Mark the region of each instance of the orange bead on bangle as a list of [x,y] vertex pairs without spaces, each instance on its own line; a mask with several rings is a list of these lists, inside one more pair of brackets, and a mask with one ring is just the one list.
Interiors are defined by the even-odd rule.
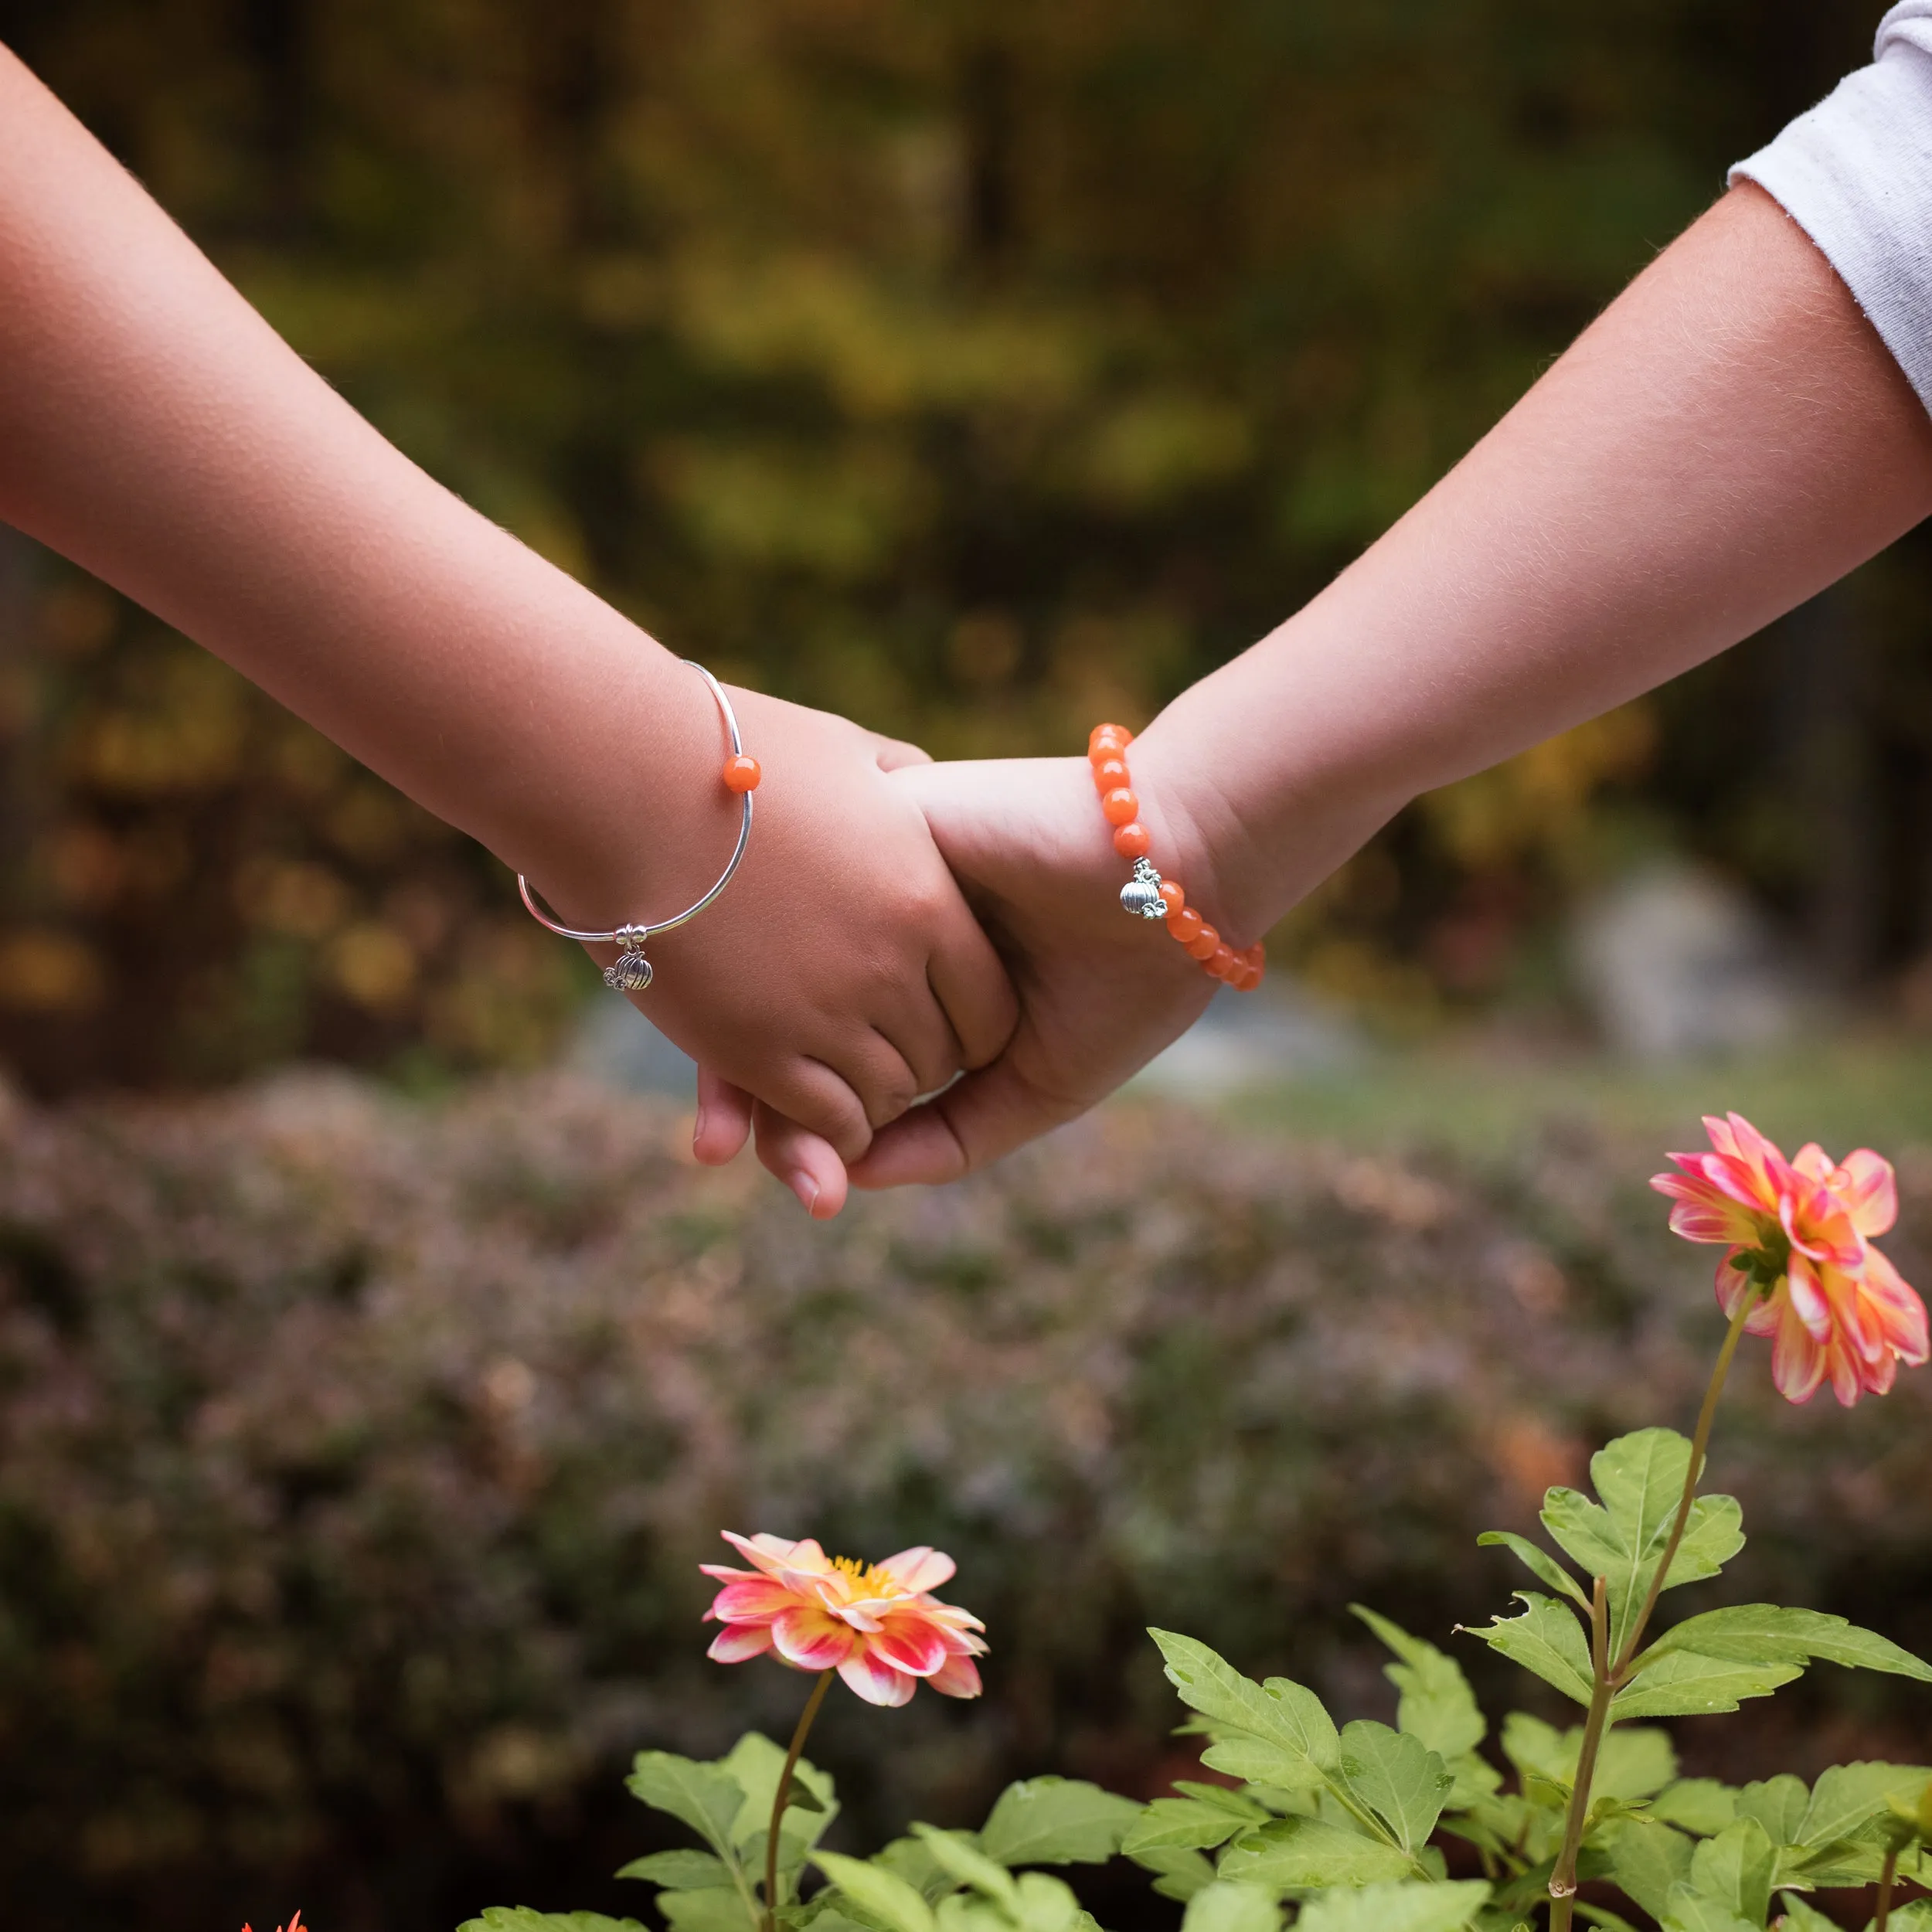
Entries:
[[1212,976],[1240,991],[1251,990],[1263,977],[1263,951],[1259,943],[1242,952],[1234,948],[1188,903],[1180,883],[1162,878],[1148,858],[1152,838],[1138,817],[1139,801],[1132,787],[1125,753],[1133,735],[1121,726],[1104,723],[1090,734],[1088,757],[1105,818],[1112,828],[1115,850],[1133,863],[1133,875],[1120,894],[1123,908],[1135,917],[1164,920],[1169,935]]
[[740,795],[755,791],[761,781],[761,768],[757,760],[747,754],[739,753],[728,759],[723,767],[723,781],[729,791]]

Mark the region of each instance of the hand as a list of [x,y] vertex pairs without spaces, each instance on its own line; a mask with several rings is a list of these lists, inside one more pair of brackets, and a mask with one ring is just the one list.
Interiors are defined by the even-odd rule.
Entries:
[[[728,1159],[743,1137],[724,1145],[731,1119],[753,1108],[790,1122],[777,1170],[813,1214],[835,1213],[845,1196],[844,1164],[859,1158],[880,1128],[963,1069],[986,1065],[1011,1035],[1017,1006],[1004,969],[942,859],[914,795],[887,775],[924,761],[925,753],[829,715],[751,692],[733,691],[743,740],[763,768],[745,862],[723,895],[689,925],[649,943],[655,981],[632,1001],[706,1070],[695,1147],[700,1160]],[[557,908],[595,909],[596,923],[666,913],[697,896],[716,876],[736,836],[740,807],[716,781],[723,751],[715,709],[689,672],[693,700],[688,783],[653,788],[684,805],[617,855],[560,854],[532,883],[565,893]],[[615,949],[593,948],[604,963]]]
[[[849,1179],[867,1188],[951,1179],[1090,1107],[1193,1022],[1212,996],[1215,985],[1157,923],[1129,919],[1118,902],[1129,869],[1114,849],[1084,758],[909,765],[893,773],[893,786],[917,801],[967,896],[1006,957],[1021,995],[1020,1023],[999,1059],[885,1127]],[[822,1200],[842,1196],[846,1175],[823,1144],[770,1107],[757,1107],[707,1072],[700,1074],[702,1159],[729,1159],[755,1129],[760,1158],[782,1179],[805,1169],[818,1178]],[[1220,923],[1212,865],[1176,790],[1161,781],[1158,753],[1134,763],[1158,781],[1141,792],[1157,855],[1213,923]]]

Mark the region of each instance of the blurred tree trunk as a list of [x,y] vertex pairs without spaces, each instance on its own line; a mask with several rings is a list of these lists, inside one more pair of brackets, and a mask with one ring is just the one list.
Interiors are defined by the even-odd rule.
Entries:
[[1835,992],[1848,994],[1868,979],[1878,964],[1886,923],[1882,852],[1884,829],[1876,765],[1879,751],[1875,727],[1876,653],[1850,590],[1839,584],[1798,608],[1781,627],[1776,665],[1781,762],[1788,777],[1793,818],[1804,844],[1804,920],[1811,962],[1825,985]]

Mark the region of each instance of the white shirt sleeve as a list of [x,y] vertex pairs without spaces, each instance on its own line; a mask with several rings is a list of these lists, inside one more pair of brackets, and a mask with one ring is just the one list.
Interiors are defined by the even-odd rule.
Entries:
[[1932,410],[1932,0],[1903,0],[1886,15],[1878,30],[1874,64],[1849,76],[1826,100],[1790,124],[1772,142],[1730,170],[1730,182],[1750,179],[1776,198],[1829,260],[1896,358],[1929,410]]

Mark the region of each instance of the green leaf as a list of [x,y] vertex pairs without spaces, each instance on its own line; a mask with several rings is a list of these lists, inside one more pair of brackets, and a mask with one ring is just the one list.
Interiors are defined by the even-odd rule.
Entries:
[[1287,1679],[1272,1679],[1260,1686],[1239,1673],[1208,1647],[1185,1637],[1156,1629],[1149,1631],[1165,1659],[1166,1673],[1186,1703],[1219,1725],[1247,1735],[1219,1742],[1202,1757],[1202,1763],[1245,1780],[1291,1791],[1315,1789],[1338,1764],[1338,1736],[1332,1721],[1313,1692]]
[[698,1890],[662,1890],[657,1894],[655,1903],[675,1932],[753,1932],[757,1914],[736,1886],[728,1889],[709,1888]]
[[958,1883],[997,1901],[1012,1915],[1018,1916],[1019,1893],[1012,1876],[1003,1866],[984,1855],[961,1835],[921,1823],[914,1823],[910,1832],[927,1849],[935,1862]]
[[481,1917],[466,1921],[458,1932],[645,1932],[640,1922],[628,1919],[620,1920],[590,1912],[546,1913],[526,1906],[486,1908]]
[[1486,1734],[1487,1724],[1460,1665],[1435,1646],[1414,1637],[1372,1611],[1358,1604],[1350,1608],[1400,1661],[1385,1667],[1385,1673],[1400,1693],[1397,1716],[1397,1728],[1414,1736],[1450,1763],[1473,1751]]
[[1715,1838],[1699,1842],[1694,1850],[1689,1883],[1701,1896],[1724,1904],[1755,1927],[1762,1926],[1769,1910],[1772,1886],[1777,1864],[1777,1848],[1764,1828],[1755,1818],[1743,1818]]
[[699,1763],[673,1753],[653,1751],[638,1753],[625,1787],[642,1803],[675,1818],[702,1835],[727,1863],[734,1862],[733,1825],[744,1803],[744,1793],[734,1777],[720,1765]]
[[1675,1889],[1661,1918],[1664,1932],[1763,1932],[1763,1922],[1747,1920],[1721,1901],[1709,1899],[1685,1886]]
[[1798,1895],[1787,1891],[1781,1894],[1782,1932],[1841,1932],[1837,1923],[1821,1914]]
[[[1553,1488],[1546,1493],[1542,1519],[1553,1539],[1590,1575],[1606,1577],[1611,1612],[1611,1651],[1619,1655],[1662,1556],[1689,1467],[1690,1444],[1673,1430],[1651,1428],[1616,1439],[1592,1457],[1591,1476],[1600,1505],[1569,1488]],[[1715,1575],[1743,1545],[1740,1510],[1731,1497],[1700,1497],[1693,1506],[1665,1587],[1669,1588]]]
[[1192,1799],[1162,1798],[1151,1801],[1126,1835],[1121,1849],[1131,1856],[1145,1850],[1166,1848],[1213,1849],[1261,1821],[1260,1818],[1241,1815],[1229,1809]]
[[1073,1932],[1081,1925],[1098,1932],[1093,1920],[1082,1911],[1073,1893],[1063,1880],[1046,1873],[1030,1871],[1021,1874],[1017,1882],[1018,1900],[1016,1917],[1022,1932]]
[[1282,1911],[1273,1893],[1260,1886],[1218,1880],[1198,1891],[1188,1903],[1182,1923],[1182,1932],[1277,1932],[1282,1923]]
[[1611,1702],[1611,1721],[1736,1711],[1742,1698],[1767,1696],[1803,1673],[1801,1665],[1742,1664],[1683,1651],[1667,1655],[1648,1666]]
[[932,1904],[957,1887],[952,1874],[940,1866],[927,1845],[917,1838],[908,1836],[892,1841],[875,1855],[872,1862],[903,1878]]
[[1462,1932],[1488,1900],[1491,1887],[1479,1880],[1444,1883],[1378,1884],[1352,1892],[1332,1893],[1308,1901],[1297,1923],[1297,1932]]
[[1672,1628],[1642,1654],[1645,1658],[1680,1650],[1741,1663],[1798,1663],[1821,1659],[1850,1668],[1878,1670],[1924,1682],[1932,1682],[1932,1668],[1891,1641],[1837,1617],[1808,1610],[1765,1604],[1746,1604],[1720,1609],[1692,1617]]
[[1577,1580],[1547,1553],[1520,1535],[1506,1531],[1488,1531],[1478,1536],[1478,1546],[1499,1546],[1510,1549],[1536,1578],[1560,1594],[1568,1597],[1587,1612],[1590,1607],[1590,1597]]
[[1810,1801],[1810,1794],[1803,1781],[1788,1773],[1764,1781],[1747,1784],[1736,1793],[1733,1801],[1736,1817],[1755,1820],[1764,1830],[1773,1845],[1787,1846],[1801,1844],[1802,1825]]
[[1153,1848],[1131,1854],[1135,1862],[1156,1874],[1152,1889],[1161,1896],[1185,1902],[1216,1878],[1215,1868],[1199,1851],[1184,1849]]
[[1893,1794],[1917,1795],[1930,1774],[1924,1767],[1896,1765],[1880,1761],[1855,1761],[1828,1768],[1815,1782],[1796,1842],[1806,1846],[1825,1846],[1849,1836],[1884,1810]]
[[1515,1618],[1498,1618],[1490,1625],[1469,1631],[1578,1702],[1587,1706],[1591,1695],[1591,1665],[1583,1631],[1573,1615],[1552,1599],[1532,1591],[1514,1593],[1528,1607]]
[[[1607,1908],[1579,1900],[1574,1907],[1576,1917],[1588,1924],[1606,1929],[1604,1932],[1638,1932],[1638,1928],[1629,1920]],[[1523,1925],[1516,1928],[1516,1932],[1529,1932],[1529,1928]]]
[[1889,1920],[1889,1932],[1932,1932],[1932,1899],[1920,1897],[1893,1910]]
[[1649,1815],[1700,1836],[1715,1836],[1736,1820],[1736,1791],[1713,1779],[1679,1780],[1660,1793],[1650,1807]]
[[[749,1846],[755,1851],[754,1866],[761,1858],[786,1752],[763,1735],[752,1732],[742,1736],[719,1764],[743,1793],[743,1803],[732,1827],[733,1841],[742,1849]],[[781,1833],[803,1848],[816,1842],[838,1811],[831,1776],[801,1758],[795,1767]]]
[[667,1889],[693,1890],[733,1886],[734,1876],[730,1867],[713,1854],[689,1849],[674,1849],[638,1859],[624,1866],[614,1875],[618,1877],[644,1880]]
[[821,1851],[813,1853],[812,1861],[841,1893],[866,1916],[895,1932],[937,1932],[933,1910],[918,1889],[891,1869],[855,1858]]
[[1218,1873],[1223,1879],[1239,1880],[1284,1890],[1291,1888],[1366,1885],[1409,1876],[1412,1869],[1410,1857],[1393,1846],[1315,1818],[1291,1816],[1275,1820],[1247,1834],[1222,1855]]
[[1136,1802],[1084,1781],[1045,1776],[1011,1784],[996,1802],[980,1835],[981,1849],[1003,1866],[1104,1862],[1120,1850],[1123,1838],[1139,1818],[1141,1808]]
[[[1649,1727],[1611,1730],[1601,1740],[1593,1785],[1595,1797],[1628,1802],[1648,1798],[1670,1783],[1676,1773],[1676,1756],[1667,1733]],[[1568,1797],[1581,1753],[1583,1730],[1577,1726],[1560,1733],[1554,1727],[1522,1713],[1512,1713],[1505,1721],[1502,1741],[1505,1753],[1525,1780],[1539,1779]]]
[[1612,1876],[1629,1897],[1653,1917],[1662,1917],[1673,1888],[1689,1880],[1694,1848],[1691,1840],[1668,1826],[1641,1818],[1626,1816],[1606,1835]]
[[1359,1720],[1345,1726],[1340,1736],[1342,1774],[1350,1791],[1383,1822],[1403,1851],[1413,1856],[1433,1832],[1453,1782],[1440,1754],[1427,1748],[1418,1737],[1371,1721]]

